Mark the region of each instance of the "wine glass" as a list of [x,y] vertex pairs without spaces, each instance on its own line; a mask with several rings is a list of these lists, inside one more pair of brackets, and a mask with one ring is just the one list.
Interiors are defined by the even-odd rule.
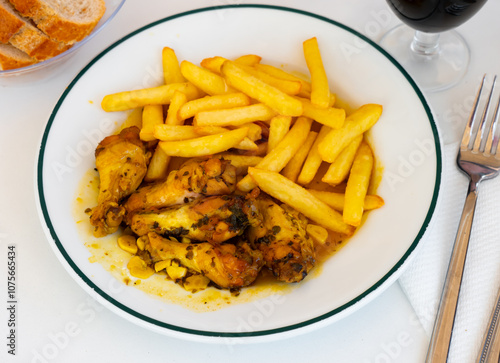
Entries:
[[470,50],[462,36],[453,29],[467,21],[485,4],[486,0],[386,0],[391,9],[404,24],[397,26],[384,35],[379,44],[395,57],[415,80],[424,91],[440,91],[456,85],[462,78],[467,70],[470,58]]

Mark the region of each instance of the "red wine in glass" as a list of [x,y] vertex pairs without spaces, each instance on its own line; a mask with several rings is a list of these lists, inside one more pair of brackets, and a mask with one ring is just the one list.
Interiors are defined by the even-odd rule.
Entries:
[[484,4],[487,0],[386,0],[399,19],[414,29],[425,32],[434,33],[446,31],[459,26],[471,18]]
[[381,45],[397,59],[416,81],[422,89],[429,91],[438,91],[446,89],[458,83],[465,73],[467,69],[470,57],[470,51],[464,39],[453,29],[463,24],[478,12],[486,2],[486,0],[386,0],[393,13],[407,26],[401,25],[388,32],[381,40]]

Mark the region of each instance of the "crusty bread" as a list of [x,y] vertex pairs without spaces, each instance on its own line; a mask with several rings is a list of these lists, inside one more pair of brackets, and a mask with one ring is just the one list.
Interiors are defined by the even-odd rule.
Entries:
[[49,38],[35,27],[31,26],[26,26],[17,34],[10,39],[10,44],[23,51],[38,61],[42,61],[55,56],[69,49],[72,46],[52,40]]
[[8,43],[11,37],[15,34],[24,26],[24,22],[12,11],[9,9],[10,5],[4,6],[7,1],[3,0],[0,3],[0,43]]
[[[57,55],[70,48],[71,46],[51,39],[32,24],[29,19],[23,18],[16,12],[8,1],[4,0],[0,0],[0,9],[3,14],[9,13],[11,18],[6,20],[16,25],[21,21],[22,25],[8,40],[9,43],[24,52],[38,61],[42,61]],[[4,25],[0,25],[0,30],[4,27],[14,29],[15,27],[4,23]]]
[[104,14],[105,10],[105,4],[103,0],[9,0],[20,13],[24,16],[33,19],[39,29],[45,33],[51,38],[68,44],[72,44],[85,38],[92,30]]
[[5,70],[24,67],[60,54],[70,48],[72,44],[85,38],[95,27],[105,12],[105,0],[0,0],[0,70]]
[[21,51],[13,46],[8,44],[0,44],[0,70],[8,70],[28,66],[32,64],[36,63],[36,60],[30,57],[25,53]]

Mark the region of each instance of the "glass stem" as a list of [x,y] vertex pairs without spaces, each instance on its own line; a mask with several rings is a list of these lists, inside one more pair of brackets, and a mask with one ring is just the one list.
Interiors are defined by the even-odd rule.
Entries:
[[418,31],[416,31],[413,40],[411,44],[411,49],[414,54],[427,57],[434,57],[438,55],[439,51],[439,39],[440,33],[429,33]]

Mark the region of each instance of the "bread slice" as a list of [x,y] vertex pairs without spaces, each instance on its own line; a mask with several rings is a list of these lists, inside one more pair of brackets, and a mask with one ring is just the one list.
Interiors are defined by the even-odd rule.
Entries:
[[10,40],[10,44],[23,51],[38,61],[42,61],[50,58],[62,53],[72,47],[70,45],[52,40],[40,31],[35,26],[25,26]]
[[14,13],[9,9],[10,7],[7,3],[7,6],[3,6],[5,2],[6,1],[0,2],[0,43],[8,43],[11,37],[15,34],[24,26],[24,22]]
[[[11,24],[22,22],[22,25],[15,34],[12,35],[8,41],[12,45],[24,52],[38,61],[42,61],[55,56],[70,48],[71,46],[51,39],[32,24],[30,20],[22,17],[16,12],[8,1],[4,0],[0,0],[0,8],[3,13],[8,13],[17,20],[9,19]],[[1,30],[4,26],[8,29],[8,24],[0,25]]]
[[51,38],[68,44],[72,44],[81,40],[90,34],[90,33],[104,14],[106,8],[103,0],[9,0],[20,13],[24,16],[33,19],[39,29],[40,29]]
[[36,60],[32,58],[25,53],[21,51],[13,46],[8,44],[0,44],[0,70],[7,70],[24,67],[34,64]]

